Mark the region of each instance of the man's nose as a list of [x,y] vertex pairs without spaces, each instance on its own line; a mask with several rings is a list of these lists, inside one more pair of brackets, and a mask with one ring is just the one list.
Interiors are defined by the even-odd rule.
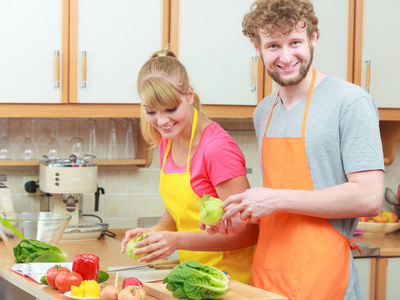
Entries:
[[291,49],[290,49],[287,47],[283,47],[281,50],[280,59],[282,63],[287,64],[291,63],[293,55]]

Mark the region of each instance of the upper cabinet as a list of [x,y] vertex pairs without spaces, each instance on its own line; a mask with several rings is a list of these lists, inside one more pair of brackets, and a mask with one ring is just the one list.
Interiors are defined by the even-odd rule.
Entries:
[[141,67],[153,52],[163,48],[168,43],[169,0],[149,0],[143,1],[121,0],[117,1],[107,0],[39,0],[35,1],[21,0],[1,0],[0,5],[0,37],[3,45],[0,49],[0,79],[3,84],[0,93],[0,103],[81,103],[85,104],[104,103],[139,103],[136,85],[137,75]]
[[70,49],[70,94],[69,101],[73,103],[140,103],[136,85],[138,72],[142,66],[149,58],[152,53],[163,48],[163,27],[166,32],[167,26],[163,25],[163,10],[168,8],[168,1],[158,0],[135,1],[129,0],[71,0]]
[[379,108],[400,108],[400,103],[398,95],[397,87],[399,83],[399,73],[400,63],[397,50],[400,45],[400,20],[399,16],[400,8],[400,1],[391,1],[381,2],[373,0],[355,0],[358,6],[356,19],[358,20],[360,28],[358,32],[358,43],[356,43],[357,66],[357,83],[370,92],[375,102]]
[[67,1],[55,0],[38,0],[34,1],[24,0],[1,0],[0,5],[0,82],[2,82],[0,92],[0,102],[21,103],[60,103],[62,99],[61,89],[65,89],[61,81],[68,78],[68,53],[63,52],[63,47],[68,52],[68,45],[63,42],[63,17],[66,22],[67,18],[64,14],[66,8],[68,10]]
[[179,58],[188,71],[190,81],[196,91],[199,95],[203,104],[248,105],[255,105],[263,98],[263,69],[262,62],[258,60],[253,46],[249,39],[242,34],[242,20],[245,13],[249,11],[250,6],[255,0],[204,0],[200,1],[186,0],[171,0],[171,46],[173,51],[177,53]]
[[349,14],[354,8],[348,4],[353,1],[345,0],[312,0],[314,8],[319,21],[318,26],[320,32],[320,36],[318,40],[317,46],[314,51],[314,55],[313,64],[314,68],[328,75],[333,75],[348,81],[352,81],[352,77],[351,73],[352,69],[352,32],[353,28],[352,19],[349,20]]

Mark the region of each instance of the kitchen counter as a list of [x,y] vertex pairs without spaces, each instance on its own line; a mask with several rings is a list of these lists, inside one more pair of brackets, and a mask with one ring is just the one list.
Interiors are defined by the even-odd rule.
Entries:
[[[115,239],[107,236],[101,238],[95,241],[79,242],[60,242],[58,246],[67,253],[67,261],[72,261],[75,255],[82,253],[92,253],[100,257],[100,269],[104,271],[108,272],[108,267],[124,266],[139,265],[139,263],[132,260],[125,254],[120,254],[120,241],[124,236],[119,234]],[[40,285],[28,278],[20,275],[10,270],[14,262],[14,258],[7,250],[3,241],[0,241],[0,279],[3,278],[7,283],[15,286],[36,298],[42,300],[52,300],[57,299],[62,300],[66,300],[70,299],[57,290],[45,285]],[[241,295],[245,294],[247,299],[269,299],[273,300],[284,299],[288,299],[283,297],[236,282],[232,283],[232,291],[222,298],[225,299],[244,299],[236,296],[239,294]],[[105,283],[105,285],[115,285],[115,273],[109,272],[110,277]],[[165,297],[156,298],[148,295],[146,300],[166,299],[171,297]],[[123,276],[118,276],[118,285],[120,289],[122,285]],[[163,291],[161,295],[166,295]]]
[[371,235],[363,234],[354,236],[353,238],[356,242],[379,248],[379,257],[396,257],[394,256],[400,257],[400,231],[396,231],[396,232],[388,234],[382,235]]
[[[92,253],[100,257],[100,269],[106,271],[107,271],[109,266],[125,266],[139,264],[132,260],[125,254],[120,254],[120,241],[109,237],[102,237],[96,241],[80,242],[60,242],[58,246],[67,253],[67,261],[72,261],[75,255],[82,253]],[[51,287],[37,284],[32,280],[26,277],[24,277],[10,270],[10,269],[14,263],[14,257],[9,254],[3,241],[0,241],[0,276],[8,282],[40,300],[53,300],[55,299],[66,300],[70,299],[57,290],[51,288]],[[109,280],[104,283],[107,285],[115,285],[115,273],[109,272],[110,277]],[[120,289],[122,285],[122,278],[119,278],[118,282]],[[148,295],[147,299],[152,300],[157,299]]]

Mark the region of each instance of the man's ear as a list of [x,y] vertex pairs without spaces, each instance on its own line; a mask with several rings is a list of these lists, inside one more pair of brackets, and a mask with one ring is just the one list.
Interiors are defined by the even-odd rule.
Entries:
[[318,35],[316,31],[315,31],[314,31],[311,36],[311,43],[314,49],[317,45],[318,37]]
[[260,48],[258,44],[254,39],[255,38],[251,38],[251,40],[255,49],[256,52],[258,56],[261,56]]

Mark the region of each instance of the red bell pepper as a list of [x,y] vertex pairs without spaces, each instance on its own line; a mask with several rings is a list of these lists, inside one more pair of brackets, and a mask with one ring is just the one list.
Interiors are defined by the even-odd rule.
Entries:
[[96,256],[92,254],[79,254],[74,257],[72,268],[72,271],[78,273],[82,276],[83,280],[93,280],[97,281],[99,273],[99,257]]
[[133,286],[138,286],[142,288],[143,288],[143,284],[139,279],[132,277],[128,277],[123,280],[122,289],[123,289],[128,286],[135,285]]

